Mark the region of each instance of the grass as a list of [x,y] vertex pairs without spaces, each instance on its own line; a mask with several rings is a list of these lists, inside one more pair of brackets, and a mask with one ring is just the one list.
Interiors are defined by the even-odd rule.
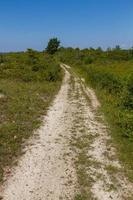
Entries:
[[86,84],[94,88],[98,98],[101,103],[101,107],[100,112],[104,113],[107,122],[109,126],[110,132],[112,137],[112,141],[115,146],[117,150],[117,154],[125,169],[125,172],[131,181],[133,181],[133,119],[133,63],[132,50],[131,52],[124,50],[117,50],[105,51],[105,52],[92,49],[86,49],[82,50],[78,49],[66,48],[58,53],[57,57],[63,62],[70,65],[80,78],[85,78]]
[[90,141],[91,143],[90,137],[84,139],[84,134],[77,139],[75,137],[73,145],[71,142],[71,145],[79,149],[79,152],[77,156],[77,161],[76,159],[75,164],[77,172],[78,183],[80,187],[80,194],[78,194],[75,196],[75,200],[82,199],[80,200],[85,200],[92,199],[92,195],[90,189],[93,181],[91,177],[88,177],[87,170],[88,165],[90,165],[89,159],[88,159],[86,150],[88,149],[89,145]]
[[[39,128],[42,123],[43,117],[47,112],[48,108],[52,101],[55,95],[58,91],[60,87],[62,78],[62,74],[59,70],[57,75],[59,78],[56,77],[57,80],[47,80],[49,75],[52,77],[56,74],[53,71],[53,67],[49,67],[51,65],[55,66],[55,71],[57,68],[53,63],[51,58],[48,65],[49,68],[48,70],[45,65],[47,61],[44,60],[44,69],[36,72],[32,71],[33,64],[29,64],[29,69],[27,70],[28,65],[25,60],[26,60],[27,56],[22,54],[16,54],[10,55],[10,54],[4,56],[9,59],[7,59],[0,69],[1,69],[0,88],[0,93],[5,94],[0,100],[0,162],[0,181],[2,181],[4,173],[7,167],[10,167],[15,162],[17,157],[22,154],[22,144],[33,134],[35,130]],[[22,67],[19,68],[19,64],[23,64],[23,69]],[[24,58],[25,63],[23,63],[22,55]],[[17,63],[15,64],[12,67],[12,63]],[[41,54],[41,58],[43,61],[43,57]],[[38,62],[38,66],[40,66]],[[23,77],[27,77],[26,79]]]
[[[88,177],[87,170],[88,165],[90,165],[90,161],[87,155],[88,150],[89,146],[93,139],[93,136],[87,132],[86,128],[83,121],[84,119],[81,112],[80,111],[80,107],[82,107],[81,103],[78,103],[77,107],[79,108],[74,112],[74,117],[76,116],[73,121],[73,126],[71,132],[72,130],[73,135],[71,138],[70,145],[74,152],[76,152],[75,168],[76,168],[78,184],[79,186],[79,193],[75,194],[75,196],[74,200],[85,200],[92,199],[92,194],[90,189],[93,181],[91,177]],[[70,98],[78,99],[80,94],[75,87],[75,92],[70,90],[69,94]],[[72,74],[71,81],[71,85],[74,89],[74,81],[73,76]],[[79,134],[77,132],[78,130]]]
[[76,195],[74,200],[86,200],[86,198],[87,197],[81,196],[81,194],[76,194]]
[[[128,98],[126,86],[126,80],[128,79],[125,75],[129,76],[129,71],[132,70],[131,68],[127,70],[124,66],[123,73],[123,77],[122,75],[122,71],[119,77],[117,77],[117,73],[115,75],[115,67],[113,73],[115,78],[121,82],[119,83],[118,81],[118,87],[115,86],[110,84],[112,80],[108,83],[105,79],[105,86],[100,86],[104,83],[99,84],[99,80],[101,81],[104,77],[104,70],[108,73],[112,75],[112,71],[111,73],[110,70],[103,68],[99,69],[98,71],[94,69],[93,74],[94,72],[95,76],[100,76],[98,80],[92,79],[93,76],[89,71],[87,76],[86,70],[81,72],[77,72],[82,76],[86,78],[86,83],[90,85],[94,88],[95,88],[96,93],[102,105],[101,110],[105,115],[108,123],[110,126],[111,133],[112,135],[113,141],[117,149],[118,154],[120,159],[125,167],[125,171],[127,174],[130,180],[133,181],[133,164],[132,160],[133,156],[133,138],[132,140],[133,132],[133,115],[132,108],[125,107],[124,105],[124,101],[128,101]],[[125,72],[124,74],[124,69],[126,69]],[[116,73],[117,71],[117,70],[118,66],[116,69]],[[107,75],[106,79],[108,79]],[[119,89],[120,84],[121,85],[121,86]],[[97,70],[97,65],[96,68]],[[100,74],[99,72],[100,69]]]

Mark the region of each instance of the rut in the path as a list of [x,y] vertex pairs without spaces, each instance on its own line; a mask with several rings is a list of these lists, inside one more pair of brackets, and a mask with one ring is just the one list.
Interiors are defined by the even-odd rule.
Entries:
[[18,164],[18,166],[13,169],[11,175],[4,184],[3,192],[0,196],[3,196],[3,200],[77,200],[81,199],[89,200],[94,199],[101,200],[127,200],[129,196],[129,191],[133,191],[132,184],[129,183],[122,172],[122,168],[117,159],[112,156],[115,152],[111,145],[107,146],[108,142],[110,138],[108,134],[107,127],[100,121],[101,117],[97,115],[97,108],[99,104],[94,92],[90,89],[85,87],[83,82],[78,78],[71,74],[70,67],[64,65],[65,75],[59,94],[57,95],[44,120],[42,127],[37,132],[34,137],[31,138],[25,148],[25,153],[21,158]]

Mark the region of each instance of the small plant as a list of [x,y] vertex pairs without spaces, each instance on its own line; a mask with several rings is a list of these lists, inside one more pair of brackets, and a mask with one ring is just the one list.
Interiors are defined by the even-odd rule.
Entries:
[[130,110],[131,109],[133,109],[133,72],[129,77],[128,79],[126,88],[124,92],[123,104],[126,108]]
[[86,200],[86,197],[85,197],[80,194],[78,194],[76,195],[74,200]]
[[87,64],[92,64],[93,62],[93,58],[89,57],[85,58],[85,59],[84,63]]
[[0,64],[4,63],[4,57],[1,53],[0,58]]

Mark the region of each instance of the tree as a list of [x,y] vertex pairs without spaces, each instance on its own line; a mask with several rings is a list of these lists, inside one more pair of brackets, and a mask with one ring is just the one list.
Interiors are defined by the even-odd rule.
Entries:
[[59,49],[60,45],[60,41],[56,38],[53,38],[49,40],[46,50],[49,54],[53,54]]

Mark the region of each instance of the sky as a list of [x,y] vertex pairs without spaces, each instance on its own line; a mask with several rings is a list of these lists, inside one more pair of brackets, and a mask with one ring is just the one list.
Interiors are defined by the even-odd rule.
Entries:
[[46,46],[49,39],[53,37],[58,37],[61,41],[62,46],[68,46],[84,48],[94,47],[95,48],[101,46],[102,48],[113,47],[119,44],[123,48],[128,48],[133,46],[133,0],[0,0],[0,52],[11,51],[22,51],[28,48],[32,48],[38,50],[43,50]]

